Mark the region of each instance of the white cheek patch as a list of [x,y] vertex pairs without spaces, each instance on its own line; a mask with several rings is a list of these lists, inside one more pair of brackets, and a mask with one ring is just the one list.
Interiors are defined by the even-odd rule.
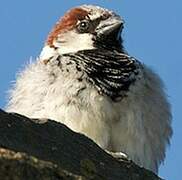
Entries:
[[42,50],[40,56],[39,55],[40,60],[47,60],[51,58],[52,57],[57,55],[57,53],[55,49],[50,47],[51,46],[46,45]]
[[75,32],[68,32],[63,35],[59,37],[58,38],[54,43],[53,43],[56,48],[57,46],[57,51],[59,54],[63,54],[76,52],[82,50],[96,49],[94,48],[92,37],[93,39],[93,35],[88,33],[79,34]]

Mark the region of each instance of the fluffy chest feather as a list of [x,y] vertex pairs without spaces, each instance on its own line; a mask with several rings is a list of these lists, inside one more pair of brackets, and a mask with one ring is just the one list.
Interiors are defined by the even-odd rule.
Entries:
[[[78,54],[66,55],[59,56],[51,60],[47,65],[47,72],[53,76],[52,81],[48,86],[47,93],[44,100],[44,107],[45,111],[43,116],[59,120],[67,125],[72,129],[76,131],[81,132],[92,138],[95,141],[104,148],[112,148],[109,143],[111,134],[112,134],[113,125],[122,119],[121,114],[121,107],[123,110],[122,118],[126,118],[130,112],[130,109],[125,101],[122,108],[122,99],[128,97],[128,91],[136,80],[134,75],[139,75],[138,63],[135,67],[134,61],[129,61],[127,56],[124,56],[119,63],[114,57],[110,56],[111,59],[104,58],[103,53],[93,54],[90,50],[87,55],[82,52]],[[127,123],[127,119],[125,119],[125,124]]]
[[63,76],[69,76],[73,79],[80,82],[84,80],[89,84],[93,86],[97,90],[99,94],[108,96],[110,98],[114,101],[120,101],[123,97],[127,96],[127,92],[129,91],[130,86],[134,84],[136,80],[141,79],[141,69],[142,67],[138,61],[132,58],[125,54],[114,51],[110,51],[99,49],[101,50],[90,50],[80,51],[76,53],[60,55],[53,59],[53,62],[57,64],[60,68],[62,72]]

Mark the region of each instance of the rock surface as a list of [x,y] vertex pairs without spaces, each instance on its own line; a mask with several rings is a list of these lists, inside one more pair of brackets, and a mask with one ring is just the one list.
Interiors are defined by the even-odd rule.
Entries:
[[17,114],[11,114],[0,110],[0,179],[7,180],[47,180],[70,179],[76,179],[83,180],[81,179],[112,180],[156,180],[160,179],[156,175],[149,171],[139,167],[131,161],[124,159],[126,160],[119,161],[108,154],[92,141],[92,140],[81,134],[74,132],[64,125],[52,120],[48,120],[30,119],[24,116]]

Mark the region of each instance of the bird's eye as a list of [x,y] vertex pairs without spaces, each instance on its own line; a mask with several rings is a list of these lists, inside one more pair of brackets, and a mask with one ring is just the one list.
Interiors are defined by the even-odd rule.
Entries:
[[78,24],[77,28],[80,33],[85,33],[89,31],[90,23],[88,20],[84,20],[82,21]]

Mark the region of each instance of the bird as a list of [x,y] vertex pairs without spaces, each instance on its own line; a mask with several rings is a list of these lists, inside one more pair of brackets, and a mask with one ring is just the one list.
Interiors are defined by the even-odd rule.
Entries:
[[53,27],[49,34],[37,59],[26,65],[17,75],[16,81],[11,88],[8,101],[6,108],[7,112],[14,112],[22,114],[31,118],[46,118],[54,120],[64,124],[74,131],[85,135],[90,138],[102,148],[111,152],[121,152],[125,154],[138,165],[150,170],[157,174],[160,164],[164,161],[167,147],[170,143],[172,132],[171,122],[172,118],[171,108],[165,88],[164,83],[156,72],[146,65],[130,55],[125,49],[123,44],[122,31],[124,27],[124,19],[119,15],[113,11],[96,5],[84,5],[73,7],[64,14]]

